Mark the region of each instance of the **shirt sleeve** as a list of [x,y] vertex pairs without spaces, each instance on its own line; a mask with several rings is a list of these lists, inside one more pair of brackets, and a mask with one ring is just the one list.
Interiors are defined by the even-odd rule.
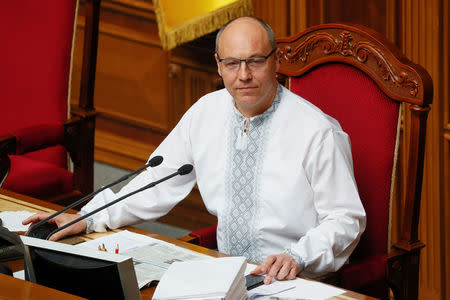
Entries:
[[312,150],[305,164],[305,170],[309,179],[314,195],[314,206],[317,212],[318,220],[318,225],[310,230],[296,243],[291,245],[286,252],[293,253],[306,272],[316,275],[336,271],[345,263],[356,246],[366,226],[366,219],[365,212],[360,199],[353,173],[353,166],[349,138],[345,132],[338,130],[329,130],[323,134],[316,146]]
[[[114,229],[120,227],[139,223],[148,220],[154,220],[168,213],[175,205],[186,197],[192,189],[196,182],[195,169],[190,173],[182,176],[178,175],[153,187],[133,195],[93,215],[92,216],[92,230],[99,232],[105,231],[107,228]],[[113,201],[150,183],[165,177],[175,172],[184,164],[193,164],[190,142],[189,133],[192,112],[188,111],[173,130],[152,154],[149,159],[160,154],[163,158],[163,162],[158,166],[146,169],[138,175],[125,186],[116,194],[109,189],[103,191],[97,195],[81,209],[81,213],[85,214],[108,203]]]

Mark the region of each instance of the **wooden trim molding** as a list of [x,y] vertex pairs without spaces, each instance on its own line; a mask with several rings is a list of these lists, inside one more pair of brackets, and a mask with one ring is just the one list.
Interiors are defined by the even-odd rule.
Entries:
[[[363,31],[349,32],[344,26],[337,24],[327,24],[325,28],[320,26],[314,28],[314,34],[310,35],[307,39],[301,41],[293,48],[287,46],[281,48],[281,59],[292,63],[298,61],[304,63],[306,70],[313,68],[313,67],[326,61],[331,61],[337,57],[341,58],[342,62],[362,66],[366,73],[376,81],[381,83],[380,88],[393,99],[406,99],[409,103],[421,105],[428,105],[423,100],[432,99],[432,94],[427,95],[423,93],[432,93],[432,90],[423,90],[418,87],[431,86],[431,79],[425,70],[419,73],[410,67],[401,64],[401,62],[394,57],[386,57],[381,50],[385,45],[366,42]],[[305,70],[292,67],[290,68],[288,63],[285,68],[286,75],[291,76],[297,75]],[[407,60],[398,51],[393,44],[387,46],[404,61]],[[336,30],[321,31],[328,26],[335,26]],[[372,35],[380,37],[381,35],[373,30]],[[313,59],[315,63],[309,63],[309,59]],[[306,31],[303,35],[312,31],[311,29]],[[396,61],[395,65],[389,61]],[[280,42],[285,41],[281,38]]]
[[163,134],[168,134],[172,128],[167,124],[159,123],[149,120],[147,120],[130,115],[126,114],[116,111],[103,108],[96,109],[100,114],[102,119],[106,119],[129,125],[130,125],[147,129]]
[[114,161],[116,166],[126,169],[136,169],[141,166],[147,160],[149,156],[157,147],[147,143],[137,141],[134,139],[129,139],[113,134],[106,132],[98,131],[96,132],[95,147],[96,148],[95,155],[95,160],[111,164],[110,161]]

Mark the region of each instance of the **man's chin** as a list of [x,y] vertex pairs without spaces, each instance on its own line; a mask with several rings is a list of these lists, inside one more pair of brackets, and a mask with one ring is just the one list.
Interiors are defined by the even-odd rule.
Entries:
[[255,96],[239,96],[241,97],[237,97],[236,100],[238,103],[239,104],[245,106],[251,106],[255,105],[258,101],[259,98]]

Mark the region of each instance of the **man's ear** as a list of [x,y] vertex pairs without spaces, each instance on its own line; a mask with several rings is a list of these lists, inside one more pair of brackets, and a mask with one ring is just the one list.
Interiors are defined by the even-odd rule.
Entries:
[[222,78],[222,74],[219,60],[217,53],[215,53],[214,56],[216,61],[218,73],[220,77],[221,76]]

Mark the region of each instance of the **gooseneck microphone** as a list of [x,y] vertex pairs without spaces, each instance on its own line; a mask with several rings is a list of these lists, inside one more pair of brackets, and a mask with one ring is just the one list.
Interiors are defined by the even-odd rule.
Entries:
[[76,219],[52,231],[47,235],[46,239],[47,239],[54,234],[82,220],[87,218],[92,215],[110,206],[135,194],[157,185],[158,184],[178,175],[184,175],[188,174],[193,170],[193,166],[190,164],[186,164],[181,166],[177,171],[161,179],[154,182],[148,184],[136,190],[114,200]]
[[130,173],[125,175],[113,182],[91,193],[72,203],[66,207],[58,211],[46,218],[40,221],[31,227],[27,234],[27,235],[32,237],[43,238],[47,237],[47,233],[57,228],[57,225],[53,223],[46,223],[51,219],[65,212],[70,209],[83,203],[87,200],[106,189],[111,187],[119,183],[124,181],[134,175],[149,167],[155,167],[161,164],[163,160],[163,156],[156,156],[151,158],[147,164],[140,168]]

